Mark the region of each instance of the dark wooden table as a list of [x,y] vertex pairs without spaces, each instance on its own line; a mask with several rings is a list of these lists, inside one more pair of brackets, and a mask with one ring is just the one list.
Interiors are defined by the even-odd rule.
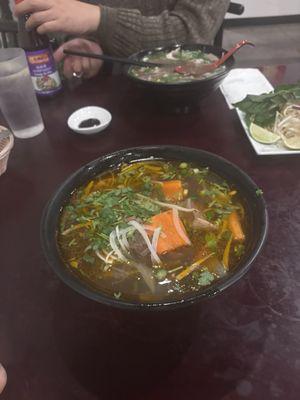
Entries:
[[[300,156],[272,157],[257,157],[252,149],[234,111],[229,111],[219,91],[204,102],[199,112],[188,115],[174,116],[160,114],[145,106],[123,77],[100,77],[41,105],[47,131],[36,138],[16,141],[6,174],[0,177],[0,360],[8,370],[8,385],[2,396],[3,400],[77,400],[114,399],[197,400],[275,399],[298,400],[300,395],[300,260]],[[121,312],[95,303],[80,296],[62,284],[45,262],[39,240],[39,225],[43,207],[58,185],[74,170],[103,154],[122,148],[148,144],[173,144],[191,146],[217,153],[235,163],[248,173],[263,190],[269,207],[270,229],[266,246],[246,277],[222,294],[195,307],[178,312],[138,314]],[[72,133],[67,129],[66,119],[73,110],[86,105],[100,105],[111,111],[113,117],[111,125],[102,135],[86,138]],[[263,69],[273,82],[295,82],[300,79],[300,64]]]

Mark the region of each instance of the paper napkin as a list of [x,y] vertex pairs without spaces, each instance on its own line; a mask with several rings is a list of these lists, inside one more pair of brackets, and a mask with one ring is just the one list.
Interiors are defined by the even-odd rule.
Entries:
[[258,95],[272,91],[273,87],[267,79],[258,69],[252,68],[238,68],[230,71],[220,87],[220,89],[230,109],[235,108],[231,105],[242,100],[246,97],[247,94],[251,94]]

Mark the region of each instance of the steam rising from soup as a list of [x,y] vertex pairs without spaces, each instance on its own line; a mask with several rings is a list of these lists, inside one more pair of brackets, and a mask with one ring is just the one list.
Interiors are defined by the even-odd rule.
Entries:
[[147,160],[130,164],[124,164],[115,170],[101,174],[73,192],[68,203],[62,210],[57,238],[61,255],[66,265],[81,279],[100,292],[118,299],[140,302],[156,302],[182,299],[202,290],[226,275],[229,270],[234,267],[243,255],[247,238],[247,222],[243,205],[237,189],[206,168],[183,162]]

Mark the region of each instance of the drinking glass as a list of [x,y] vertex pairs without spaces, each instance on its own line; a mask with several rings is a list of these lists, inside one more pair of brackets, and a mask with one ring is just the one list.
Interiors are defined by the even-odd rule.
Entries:
[[29,138],[38,135],[44,130],[44,126],[39,106],[33,86],[24,50],[19,48],[11,48],[7,49],[0,49],[0,108],[8,124],[16,137],[23,138]]

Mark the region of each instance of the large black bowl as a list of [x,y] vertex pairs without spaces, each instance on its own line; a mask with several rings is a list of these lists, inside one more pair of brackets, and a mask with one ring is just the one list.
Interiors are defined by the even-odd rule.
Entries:
[[[177,113],[186,113],[198,107],[203,99],[216,90],[230,71],[234,64],[234,58],[232,55],[225,63],[225,69],[218,74],[201,80],[196,80],[188,82],[170,83],[162,83],[146,81],[138,78],[130,74],[130,65],[124,69],[127,76],[134,85],[141,90],[145,99],[150,101],[161,109]],[[184,50],[201,50],[206,53],[211,53],[220,58],[226,50],[213,46],[198,44],[186,44],[182,45],[175,45],[155,48],[150,50],[144,50],[134,54],[129,58],[140,60],[154,52],[161,51],[171,51],[180,48]]]
[[[191,148],[178,146],[150,146],[125,149],[99,158],[82,167],[67,179],[58,189],[45,208],[41,224],[41,240],[46,259],[57,275],[69,286],[83,295],[95,301],[109,305],[131,309],[149,309],[162,310],[191,304],[215,295],[221,292],[236,282],[246,273],[261,249],[266,237],[268,221],[265,202],[262,196],[258,194],[256,184],[242,171],[236,166],[222,158],[211,153]],[[68,202],[71,194],[77,187],[82,185],[91,179],[96,175],[120,164],[148,158],[187,161],[202,166],[209,166],[211,170],[215,172],[230,182],[234,183],[242,195],[249,223],[248,229],[249,239],[246,246],[246,252],[236,267],[228,272],[226,276],[205,289],[191,295],[180,301],[172,301],[157,303],[144,303],[123,301],[112,298],[103,293],[97,291],[81,280],[65,265],[60,256],[56,239],[61,208]]]

